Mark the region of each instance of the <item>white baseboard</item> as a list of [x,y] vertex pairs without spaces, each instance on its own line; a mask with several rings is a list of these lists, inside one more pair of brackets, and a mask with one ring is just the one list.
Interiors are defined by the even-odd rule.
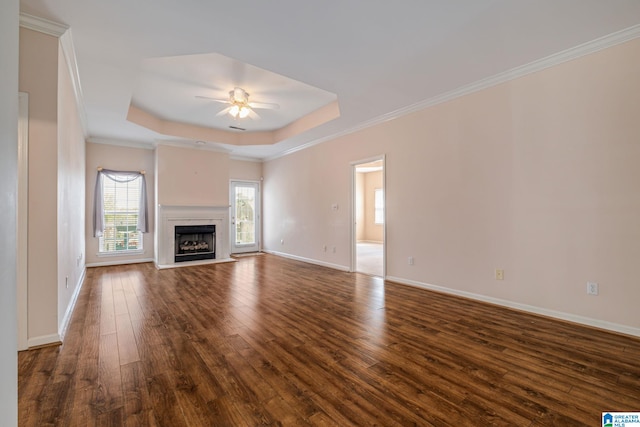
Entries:
[[61,344],[62,342],[61,337],[57,334],[50,334],[50,335],[28,338],[28,347],[29,349],[42,346],[56,344]]
[[640,329],[628,326],[586,317],[543,308],[514,302],[497,298],[482,295],[429,284],[405,279],[397,277],[387,276],[386,280],[402,284],[439,292],[471,299],[497,305],[509,308],[580,324],[601,329],[633,336],[640,337]]
[[343,271],[349,272],[350,268],[349,267],[337,264],[329,263],[313,259],[298,256],[280,252],[267,250],[263,250],[263,252],[286,258],[292,259],[309,263]]
[[147,258],[143,259],[123,260],[117,260],[101,262],[85,264],[87,268],[92,267],[110,266],[121,265],[140,263],[154,262],[154,258]]
[[63,340],[67,330],[73,311],[75,307],[78,296],[83,285],[86,272],[86,266],[82,271],[79,279],[77,283],[73,294],[65,312],[65,314],[60,325],[58,334],[61,341]]

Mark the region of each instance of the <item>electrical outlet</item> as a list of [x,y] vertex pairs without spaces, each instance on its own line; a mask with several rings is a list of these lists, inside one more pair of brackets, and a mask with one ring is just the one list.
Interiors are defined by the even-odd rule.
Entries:
[[284,245],[284,239],[281,239],[280,241],[281,245]]
[[502,269],[496,269],[495,272],[495,279],[498,280],[504,280],[504,270]]
[[409,256],[408,259],[408,265],[414,265],[414,258],[411,256]]
[[594,282],[587,282],[587,294],[596,296],[599,292],[598,285],[598,283]]

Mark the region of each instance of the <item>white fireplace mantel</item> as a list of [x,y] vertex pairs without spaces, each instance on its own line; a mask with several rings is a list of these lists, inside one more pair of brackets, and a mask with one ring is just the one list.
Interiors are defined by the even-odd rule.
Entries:
[[[158,269],[192,265],[234,261],[230,256],[229,239],[228,234],[229,206],[190,206],[158,205],[156,219],[156,245],[155,262]],[[175,226],[189,226],[190,225],[216,225],[215,243],[216,247],[216,258],[211,260],[194,261],[175,263]]]

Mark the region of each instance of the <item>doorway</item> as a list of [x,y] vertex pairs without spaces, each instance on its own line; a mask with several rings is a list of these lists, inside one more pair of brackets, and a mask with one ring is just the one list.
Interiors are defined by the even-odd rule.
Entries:
[[230,199],[231,203],[230,218],[231,253],[237,253],[258,252],[260,248],[260,199],[259,182],[249,181],[231,181],[230,186]]
[[353,226],[352,239],[352,271],[385,278],[385,243],[386,239],[385,202],[385,167],[384,156],[381,156],[352,163],[352,192],[353,196],[352,221]]

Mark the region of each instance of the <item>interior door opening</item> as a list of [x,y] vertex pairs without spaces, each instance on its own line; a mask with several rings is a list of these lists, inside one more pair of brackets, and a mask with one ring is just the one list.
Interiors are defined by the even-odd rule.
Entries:
[[385,181],[384,156],[353,163],[353,174],[352,178],[353,186],[353,202],[352,271],[385,278],[385,243],[386,239],[385,210]]

